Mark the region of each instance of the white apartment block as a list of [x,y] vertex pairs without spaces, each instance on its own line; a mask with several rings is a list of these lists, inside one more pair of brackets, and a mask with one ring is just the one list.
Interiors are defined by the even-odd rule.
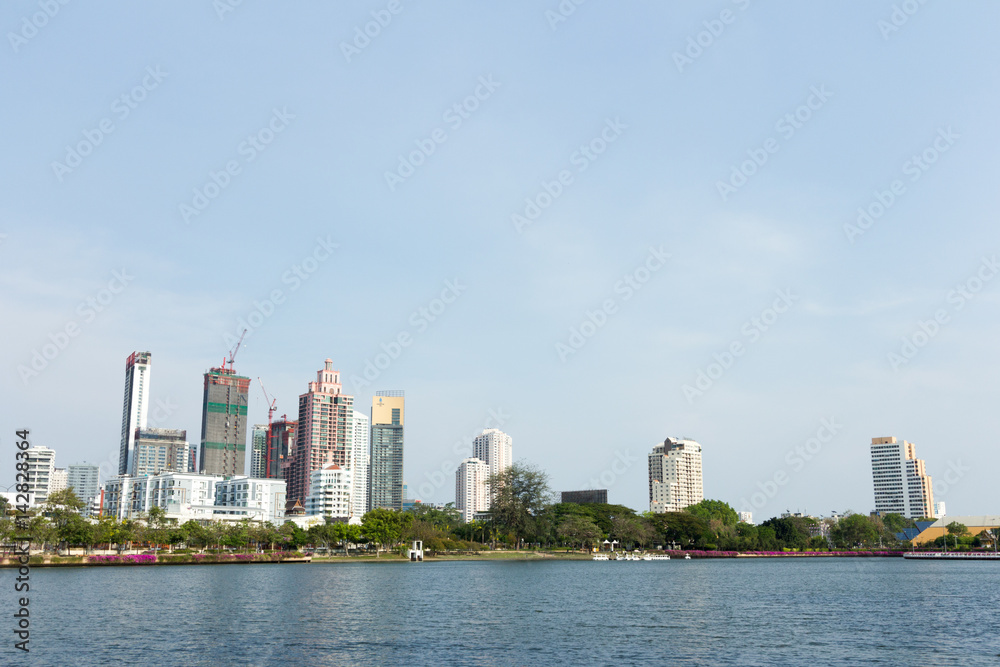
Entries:
[[876,511],[881,515],[889,513],[898,513],[905,517],[914,519],[924,517],[935,518],[935,511],[931,477],[926,474],[924,461],[915,457],[915,445],[904,440],[899,442],[895,437],[878,437],[871,440],[871,458]]
[[34,495],[34,505],[39,506],[44,504],[49,493],[53,475],[55,468],[54,464],[55,454],[54,450],[41,446],[27,448],[27,461],[28,492]]
[[217,520],[221,518],[238,519],[249,518],[256,521],[268,521],[277,525],[283,522],[285,514],[286,494],[286,481],[277,479],[257,478],[242,476],[235,476],[215,483],[215,506],[213,517]]
[[677,439],[668,437],[664,442],[655,446],[648,457],[650,511],[659,513],[680,511],[688,506],[703,501],[702,448],[700,444],[692,440]]
[[489,467],[490,475],[496,475],[512,466],[512,437],[497,429],[486,429],[473,439],[473,457],[486,463]]
[[331,464],[321,469],[312,471],[310,475],[310,493],[306,500],[305,511],[307,515],[321,515],[339,518],[347,518],[351,516],[351,496],[353,488],[352,471],[341,467],[335,464]]
[[472,521],[476,512],[484,512],[489,509],[490,501],[489,487],[487,481],[490,474],[490,466],[480,459],[474,457],[463,460],[456,471],[456,495],[455,507],[460,511],[464,523]]
[[247,478],[243,476],[226,477],[215,475],[170,472],[158,475],[138,477],[130,476],[118,476],[105,483],[102,514],[120,519],[139,519],[154,506],[164,508],[167,518],[181,524],[189,520],[208,521],[214,520],[233,521],[248,519],[279,524],[284,520],[285,498],[285,480]]
[[68,472],[66,468],[53,468],[50,480],[48,494],[51,495],[59,491],[65,490],[68,486]]
[[352,482],[351,516],[360,518],[367,512],[369,463],[370,421],[369,416],[354,409],[352,420],[352,444],[353,450],[351,460]]

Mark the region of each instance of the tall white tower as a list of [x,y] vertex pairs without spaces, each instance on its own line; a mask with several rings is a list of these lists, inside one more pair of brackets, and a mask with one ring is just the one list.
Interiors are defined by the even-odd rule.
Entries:
[[119,467],[118,475],[134,474],[135,442],[137,428],[145,429],[147,425],[148,402],[151,361],[151,352],[134,352],[126,359],[126,366]]
[[351,516],[362,517],[368,510],[368,492],[370,423],[369,417],[364,413],[354,409],[352,419],[352,446],[353,450],[351,460],[352,482]]
[[650,512],[678,512],[691,505],[704,501],[702,466],[702,446],[695,441],[668,437],[663,443],[656,445],[648,456],[649,472],[649,490]]
[[472,520],[476,512],[489,510],[490,497],[487,482],[490,468],[485,462],[477,458],[466,458],[459,466],[456,472],[456,496],[455,507],[460,511],[463,521],[467,523]]
[[485,429],[480,435],[475,437],[473,443],[473,457],[487,464],[490,475],[495,475],[512,466],[512,437],[497,429]]

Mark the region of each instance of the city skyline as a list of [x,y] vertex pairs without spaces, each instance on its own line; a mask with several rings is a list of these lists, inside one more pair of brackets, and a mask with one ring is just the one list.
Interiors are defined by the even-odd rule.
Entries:
[[[622,6],[586,2],[554,22],[537,2],[459,9],[449,5],[407,6],[362,49],[352,42],[381,6],[306,4],[308,20],[284,7],[243,3],[221,17],[210,6],[62,9],[41,28],[30,23],[38,4],[0,7],[0,24],[19,35],[25,20],[36,34],[6,47],[0,82],[16,104],[0,111],[8,129],[0,173],[9,193],[0,208],[0,307],[10,325],[0,361],[0,397],[10,415],[0,439],[23,427],[67,458],[118,464],[123,356],[150,349],[157,366],[148,417],[153,427],[184,429],[197,447],[203,398],[193,386],[248,331],[235,368],[249,378],[263,377],[279,411],[295,418],[305,375],[332,356],[358,406],[384,387],[408,390],[406,482],[429,501],[450,501],[454,470],[488,420],[518,438],[518,451],[552,473],[554,489],[602,488],[629,507],[645,506],[645,455],[666,433],[691,436],[706,447],[705,497],[764,498],[756,517],[793,509],[868,511],[872,506],[869,439],[894,432],[918,444],[940,498],[957,515],[992,507],[997,399],[997,231],[992,198],[1000,95],[989,67],[1000,8],[981,1],[955,6],[926,3],[896,26],[891,5],[776,5],[743,3]],[[255,386],[248,396],[248,424],[266,422],[267,402]],[[52,420],[52,396],[68,387],[76,392]],[[269,35],[265,49],[246,35]]]

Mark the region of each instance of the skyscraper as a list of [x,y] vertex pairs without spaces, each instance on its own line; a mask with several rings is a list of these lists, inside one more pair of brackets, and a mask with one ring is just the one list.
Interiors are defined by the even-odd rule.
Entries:
[[500,473],[512,466],[512,437],[497,429],[484,429],[481,434],[475,437],[473,441],[473,457],[485,462],[489,467],[489,475],[495,475]]
[[295,442],[295,435],[298,422],[293,420],[289,421],[286,414],[271,424],[271,436],[267,464],[265,470],[265,477],[277,479],[287,479],[287,469],[291,462],[291,454],[294,450]]
[[151,352],[134,352],[126,359],[123,411],[119,466],[118,474],[130,474],[134,464],[135,430],[146,427],[147,421],[151,358]]
[[332,359],[326,359],[323,368],[317,371],[317,381],[309,383],[309,391],[299,396],[299,416],[294,448],[287,471],[288,489],[286,499],[289,506],[299,503],[304,506],[310,494],[311,472],[334,465],[349,469],[351,461],[352,443],[351,419],[353,410],[353,397],[341,392],[340,373],[332,367]]
[[404,392],[399,390],[377,392],[372,400],[371,419],[371,452],[369,462],[369,470],[368,509],[385,508],[401,511],[403,499],[404,399]]
[[456,495],[455,507],[461,514],[463,521],[467,523],[472,520],[476,512],[481,512],[489,509],[490,497],[487,481],[491,473],[489,465],[480,459],[474,457],[463,460],[456,471]]
[[68,487],[73,489],[78,498],[88,503],[99,494],[99,475],[100,467],[95,464],[82,463],[67,465],[67,472],[68,476],[67,483]]
[[49,448],[41,446],[34,446],[26,450],[27,456],[27,469],[25,473],[27,477],[27,485],[28,493],[33,495],[33,501],[36,506],[44,504],[50,491],[50,486],[55,468],[54,463],[55,451]]
[[245,462],[247,409],[250,378],[236,375],[231,369],[220,367],[211,369],[204,376],[203,411],[199,465],[202,473],[217,475],[245,475]]
[[255,478],[264,478],[266,475],[267,461],[268,424],[255,424],[252,428],[251,451],[250,477]]
[[351,465],[352,479],[351,516],[361,517],[367,512],[368,492],[369,443],[370,431],[369,416],[354,409],[352,419],[352,444],[353,448]]
[[895,437],[877,437],[871,439],[871,458],[876,511],[881,515],[888,513],[897,513],[909,518],[915,519],[923,517],[935,518],[935,512],[931,477],[926,474],[924,461],[916,458],[914,445],[904,440],[899,442]]
[[667,437],[664,442],[655,446],[648,457],[649,475],[649,493],[650,511],[659,513],[680,511],[703,500],[702,453],[702,446],[693,440],[679,439]]

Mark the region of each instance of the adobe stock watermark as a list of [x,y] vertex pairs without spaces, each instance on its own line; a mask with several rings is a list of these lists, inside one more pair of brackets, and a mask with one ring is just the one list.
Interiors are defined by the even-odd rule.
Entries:
[[[747,150],[748,159],[732,167],[728,181],[718,180],[716,186],[723,202],[727,201],[730,195],[735,193],[747,183],[768,161],[770,156],[778,152],[780,148],[780,141],[774,137],[770,137],[763,141],[761,147]],[[784,140],[790,139],[813,117],[813,113],[822,108],[833,95],[823,83],[818,86],[811,86],[808,94],[803,103],[781,117],[775,122],[774,127]]]
[[[845,223],[843,228],[848,241],[853,245],[856,238],[865,234],[878,220],[882,218],[901,196],[907,192],[907,187],[902,179],[894,179],[885,190],[875,190],[872,199],[868,204],[857,209],[857,217],[855,223]],[[914,154],[901,166],[902,176],[908,176],[911,183],[915,183],[937,162],[941,155],[950,150],[960,136],[949,127],[939,128],[936,136],[929,145],[918,154]]]
[[[903,337],[899,348],[887,354],[887,360],[891,368],[898,372],[900,366],[907,364],[925,347],[935,338],[944,326],[951,322],[951,314],[947,308],[938,308],[932,317],[918,322],[918,330],[911,334]],[[983,257],[979,266],[973,275],[948,292],[945,299],[952,312],[961,311],[997,274],[1000,269],[996,254],[989,258]]]
[[[525,207],[522,212],[516,212],[511,215],[512,224],[519,234],[523,232],[523,228],[535,222],[544,210],[550,207],[574,181],[573,171],[568,168],[559,171],[551,181],[542,180],[539,192],[533,197],[525,198]],[[607,118],[601,131],[587,143],[581,145],[569,156],[570,167],[575,167],[578,174],[586,171],[599,157],[605,153],[610,145],[618,140],[627,127],[617,116],[614,120]]]
[[934,498],[940,500],[945,499],[948,493],[972,468],[963,464],[959,458],[958,460],[948,460],[948,469],[943,475],[943,480],[934,475],[933,490]]
[[[65,145],[66,151],[62,162],[55,160],[50,165],[58,181],[62,183],[65,177],[81,166],[86,158],[93,153],[116,128],[115,121],[110,117],[104,117],[92,128],[86,128],[81,131],[83,138],[72,145]],[[144,74],[139,83],[115,99],[110,105],[110,111],[119,122],[126,120],[147,98],[150,92],[158,88],[163,81],[168,77],[168,73],[161,71],[160,66],[147,66]]]
[[466,291],[467,285],[462,284],[456,277],[454,280],[445,280],[444,287],[437,296],[411,313],[408,321],[411,328],[405,328],[388,341],[380,344],[381,351],[366,359],[361,374],[353,374],[350,379],[356,395],[362,389],[369,386],[382,375],[403,352],[413,344],[414,336],[425,331],[446,312],[449,307]]
[[451,452],[458,457],[458,461],[447,459],[443,461],[438,470],[424,473],[426,481],[421,483],[417,491],[419,499],[423,500],[430,497],[446,484],[454,484],[454,474],[463,459],[471,457],[473,453],[473,440],[485,430],[495,428],[502,428],[511,416],[504,413],[503,408],[489,409],[483,428],[478,430],[466,437],[456,440]]
[[797,473],[804,469],[808,463],[817,457],[822,451],[825,445],[829,444],[839,432],[843,430],[844,425],[838,422],[836,417],[821,418],[820,424],[813,437],[787,451],[783,459],[788,468],[778,468],[771,477],[762,482],[758,481],[757,486],[759,490],[751,494],[749,500],[745,497],[741,498],[741,511],[759,510],[777,495],[780,487],[787,485],[791,478],[789,472]]
[[594,311],[587,310],[583,320],[577,325],[570,327],[568,339],[564,343],[561,339],[555,343],[555,350],[561,362],[565,363],[570,356],[576,354],[602,328],[607,324],[609,317],[619,312],[619,305],[628,301],[664,266],[671,255],[664,251],[662,244],[659,248],[649,247],[647,256],[642,263],[615,283],[613,289],[614,296],[604,299]]
[[213,0],[212,6],[220,22],[225,20],[226,15],[234,11],[238,7],[242,5],[243,0]]
[[[717,17],[701,22],[705,29],[698,32],[694,35],[688,37],[686,46],[683,51],[674,51],[673,59],[679,73],[683,73],[685,67],[691,65],[703,55],[707,49],[713,46],[725,31],[727,26],[731,25],[737,20],[738,16],[733,10],[727,8],[722,10]],[[733,4],[737,5],[740,11],[745,11],[750,5],[750,0],[732,0]]]
[[777,322],[781,315],[789,311],[799,297],[793,295],[790,289],[776,291],[777,298],[757,316],[745,322],[739,331],[746,340],[740,339],[733,340],[723,352],[713,354],[714,361],[709,363],[704,369],[699,369],[693,386],[689,384],[683,385],[682,390],[689,405],[693,405],[696,397],[703,396],[735,363],[747,350],[748,346],[756,342]]
[[199,216],[231,184],[233,179],[242,172],[243,166],[252,162],[286,129],[295,116],[287,111],[287,106],[281,109],[273,108],[271,118],[256,132],[247,136],[236,148],[237,154],[242,157],[242,162],[238,159],[228,160],[219,171],[209,170],[208,179],[203,186],[193,188],[192,201],[179,204],[179,212],[184,222],[188,225],[192,217]]
[[901,3],[892,5],[892,11],[887,20],[883,19],[878,20],[876,25],[882,36],[884,41],[888,41],[893,34],[898,31],[926,4],[927,0],[904,0]]
[[374,10],[370,12],[373,20],[367,22],[362,26],[355,26],[353,39],[349,42],[341,41],[339,47],[347,62],[351,62],[353,57],[360,55],[383,30],[391,24],[393,17],[402,12],[403,8],[400,0],[390,0],[384,9]]
[[[448,131],[439,127],[431,131],[426,138],[413,140],[416,148],[405,155],[399,153],[397,167],[392,171],[386,170],[383,174],[390,191],[394,192],[397,186],[403,183],[416,172],[418,168],[425,164],[428,158],[436,152],[438,146],[446,142],[449,137]],[[481,103],[489,99],[501,84],[493,79],[493,74],[478,77],[478,84],[471,94],[447,108],[442,115],[442,119],[453,133],[480,108]]]
[[288,295],[296,291],[318,271],[340,246],[332,241],[329,234],[325,238],[317,237],[316,244],[311,251],[282,274],[281,283],[288,286],[287,292],[281,288],[274,288],[264,299],[252,301],[253,307],[247,315],[238,318],[234,333],[226,332],[223,336],[225,344],[232,346],[237,344],[245,329],[247,340],[285,303]]
[[68,4],[70,0],[39,0],[38,5],[40,11],[22,17],[20,27],[17,33],[10,31],[6,34],[15,54],[32,39],[58,14],[62,6]]
[[611,462],[606,469],[596,476],[590,478],[584,488],[589,489],[596,489],[601,488],[608,489],[612,488],[616,484],[620,477],[624,476],[633,466],[636,463],[645,459],[640,456],[636,456],[631,453],[629,449],[623,450],[616,450]]
[[112,271],[112,277],[104,287],[78,304],[75,311],[78,319],[70,319],[61,328],[48,334],[48,341],[37,348],[32,349],[30,362],[18,365],[17,371],[25,387],[31,378],[37,377],[68,347],[71,341],[82,333],[86,326],[90,324],[107,309],[120,293],[135,279],[124,268],[120,271]]
[[578,7],[586,2],[586,0],[561,0],[555,9],[548,9],[543,13],[552,31],[555,32],[559,24],[567,21],[576,11]]

